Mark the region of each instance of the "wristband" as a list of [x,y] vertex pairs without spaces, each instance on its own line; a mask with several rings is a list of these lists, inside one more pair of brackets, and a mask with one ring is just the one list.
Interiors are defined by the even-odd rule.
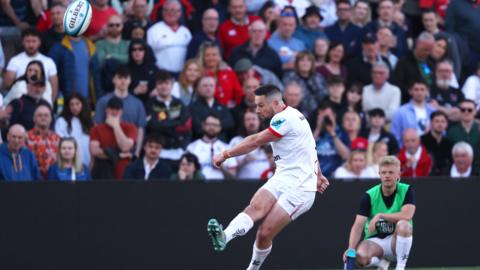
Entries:
[[227,151],[229,150],[224,150],[222,153],[223,158],[226,159],[231,158],[231,156],[229,152]]

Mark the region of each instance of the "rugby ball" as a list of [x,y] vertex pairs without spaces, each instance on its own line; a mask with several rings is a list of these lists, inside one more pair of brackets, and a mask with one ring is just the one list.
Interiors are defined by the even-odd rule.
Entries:
[[92,8],[88,0],[75,0],[69,4],[65,12],[63,20],[64,28],[66,34],[73,36],[79,36],[83,34],[88,28],[90,24],[92,16]]

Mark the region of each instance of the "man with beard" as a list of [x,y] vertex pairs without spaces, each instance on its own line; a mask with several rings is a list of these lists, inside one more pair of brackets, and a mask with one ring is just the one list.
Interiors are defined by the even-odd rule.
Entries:
[[107,28],[107,34],[105,38],[97,41],[96,44],[97,56],[100,63],[100,68],[105,68],[105,65],[111,61],[115,61],[118,63],[126,64],[128,61],[128,49],[130,42],[122,39],[122,35],[123,23],[122,17],[118,15],[113,15],[108,19]]
[[66,7],[61,3],[56,3],[52,4],[50,10],[52,25],[47,31],[42,34],[42,41],[41,52],[47,54],[52,47],[55,43],[60,42],[65,35],[65,29],[64,31],[63,20]]
[[196,155],[198,158],[201,165],[201,170],[207,181],[210,180],[220,180],[232,178],[236,175],[236,161],[232,159],[221,167],[213,167],[213,157],[221,153],[226,150],[228,146],[225,142],[221,141],[218,137],[222,129],[222,125],[220,119],[217,115],[210,113],[205,118],[202,123],[203,137],[194,141],[188,145],[186,151]]
[[223,251],[229,241],[236,237],[245,235],[253,226],[255,222],[261,221],[253,248],[252,259],[247,269],[250,270],[259,269],[271,251],[273,238],[291,222],[310,209],[313,204],[316,190],[323,193],[329,185],[328,181],[323,175],[320,169],[315,149],[315,142],[308,122],[304,116],[297,110],[284,104],[281,91],[273,85],[266,85],[259,88],[255,91],[256,112],[263,118],[271,119],[269,128],[257,133],[250,135],[230,149],[216,155],[213,160],[214,166],[218,168],[226,161],[230,161],[234,157],[245,155],[265,144],[271,144],[276,165],[276,171],[272,178],[258,190],[247,207],[231,221],[225,231],[217,220],[212,218],[208,223],[207,229],[216,251]]

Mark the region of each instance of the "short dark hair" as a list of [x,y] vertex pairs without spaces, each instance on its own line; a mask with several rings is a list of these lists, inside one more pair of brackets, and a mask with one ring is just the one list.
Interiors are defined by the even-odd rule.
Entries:
[[281,93],[280,89],[276,86],[272,84],[267,84],[262,86],[261,86],[254,91],[255,95],[258,96],[269,96],[276,93]]
[[123,109],[123,101],[119,98],[115,96],[108,100],[106,108],[115,109]]
[[119,77],[130,77],[130,71],[127,65],[122,64],[117,67],[114,74]]
[[22,31],[22,39],[26,37],[27,36],[34,36],[39,38],[40,39],[41,39],[41,35],[39,31],[37,29],[30,27],[32,28],[28,28]]
[[369,109],[368,114],[370,117],[379,116],[384,118],[385,117],[385,113],[383,109],[379,108],[375,108],[370,110]]
[[327,86],[335,85],[339,84],[343,84],[344,86],[344,81],[342,77],[338,75],[334,75],[330,77],[327,81]]
[[351,6],[351,2],[347,0],[337,0],[336,3],[337,7],[339,4],[346,4],[350,6]]
[[475,108],[477,105],[475,101],[471,99],[464,99],[459,102],[459,107],[460,105],[460,104],[465,102],[470,103],[474,105]]
[[421,84],[425,86],[429,90],[430,88],[428,84],[425,80],[421,79],[417,79],[413,80],[409,85],[408,88],[409,90],[412,89],[415,84]]
[[165,138],[159,135],[155,134],[150,134],[145,138],[144,142],[144,146],[145,145],[149,143],[156,143],[162,145],[162,147],[165,146]]
[[424,15],[429,13],[433,13],[436,14],[436,13],[435,9],[431,8],[425,8],[427,9],[423,9],[421,12],[422,18],[423,16]]
[[215,113],[211,112],[207,114],[202,120],[202,122],[205,122],[208,117],[211,117],[217,119],[221,124],[221,119],[219,115]]
[[433,121],[435,117],[443,116],[448,122],[448,116],[445,112],[438,110],[436,111],[434,111],[430,116],[430,121]]
[[179,160],[185,159],[188,161],[186,162],[193,163],[196,171],[201,169],[201,165],[200,164],[197,156],[192,153],[188,152],[186,152],[181,156]]
[[156,83],[163,82],[171,80],[173,80],[173,76],[168,71],[161,69],[160,70],[159,69],[155,75],[155,81]]

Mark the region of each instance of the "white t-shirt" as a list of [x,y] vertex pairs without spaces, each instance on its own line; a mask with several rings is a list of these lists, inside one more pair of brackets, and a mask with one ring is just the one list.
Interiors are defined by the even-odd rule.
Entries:
[[276,114],[271,120],[268,130],[281,139],[271,143],[276,167],[274,178],[293,187],[297,187],[305,191],[316,191],[316,185],[317,175],[319,168],[315,142],[308,122],[302,113],[288,105],[284,110]]
[[72,117],[72,128],[70,132],[68,131],[68,127],[67,123],[63,117],[58,117],[55,123],[55,132],[61,137],[74,137],[79,147],[81,157],[83,165],[89,166],[91,157],[89,147],[90,138],[88,134],[83,133],[80,121],[77,117]]
[[[237,164],[243,163],[248,154],[255,159],[249,162],[238,168],[237,174],[237,178],[240,179],[256,180],[260,179],[261,174],[270,167],[267,156],[264,150],[260,148],[258,148],[245,155],[235,157]],[[241,142],[244,138],[240,136],[235,136],[230,142],[229,147],[230,149]]]
[[[202,168],[202,172],[207,180],[223,180],[224,178],[222,171],[213,167],[212,160],[214,156],[221,153],[228,148],[228,145],[220,140],[216,140],[214,143],[206,142],[202,139],[198,139],[188,145],[186,151],[196,155]],[[236,160],[232,158],[226,160],[223,164],[224,168],[233,168],[237,166]]]
[[16,73],[16,78],[17,78],[25,74],[26,68],[30,61],[35,60],[42,62],[45,73],[47,78],[57,75],[57,70],[56,66],[54,62],[51,58],[40,53],[38,53],[34,56],[29,56],[24,52],[21,53],[11,58],[6,68],[7,71],[11,71]]
[[379,176],[378,172],[375,171],[374,167],[370,166],[368,166],[364,169],[361,171],[360,175],[356,175],[352,172],[348,170],[343,166],[341,166],[335,170],[334,175],[335,178],[341,178],[346,180],[344,181],[352,181],[357,178],[359,179],[366,178],[378,178]]
[[417,123],[417,127],[418,135],[420,136],[424,134],[427,130],[429,125],[429,119],[427,115],[427,110],[425,106],[419,107],[418,107],[414,105],[415,106],[413,106],[416,117]]
[[477,105],[477,109],[480,108],[480,77],[476,75],[471,75],[470,78],[469,76],[463,86],[462,91],[465,97],[465,98],[470,99],[475,101]]
[[158,68],[173,72],[180,72],[183,67],[186,55],[188,45],[192,37],[190,32],[185,26],[181,26],[175,31],[162,21],[155,24],[147,31],[147,43],[151,46],[156,57],[156,64]]

